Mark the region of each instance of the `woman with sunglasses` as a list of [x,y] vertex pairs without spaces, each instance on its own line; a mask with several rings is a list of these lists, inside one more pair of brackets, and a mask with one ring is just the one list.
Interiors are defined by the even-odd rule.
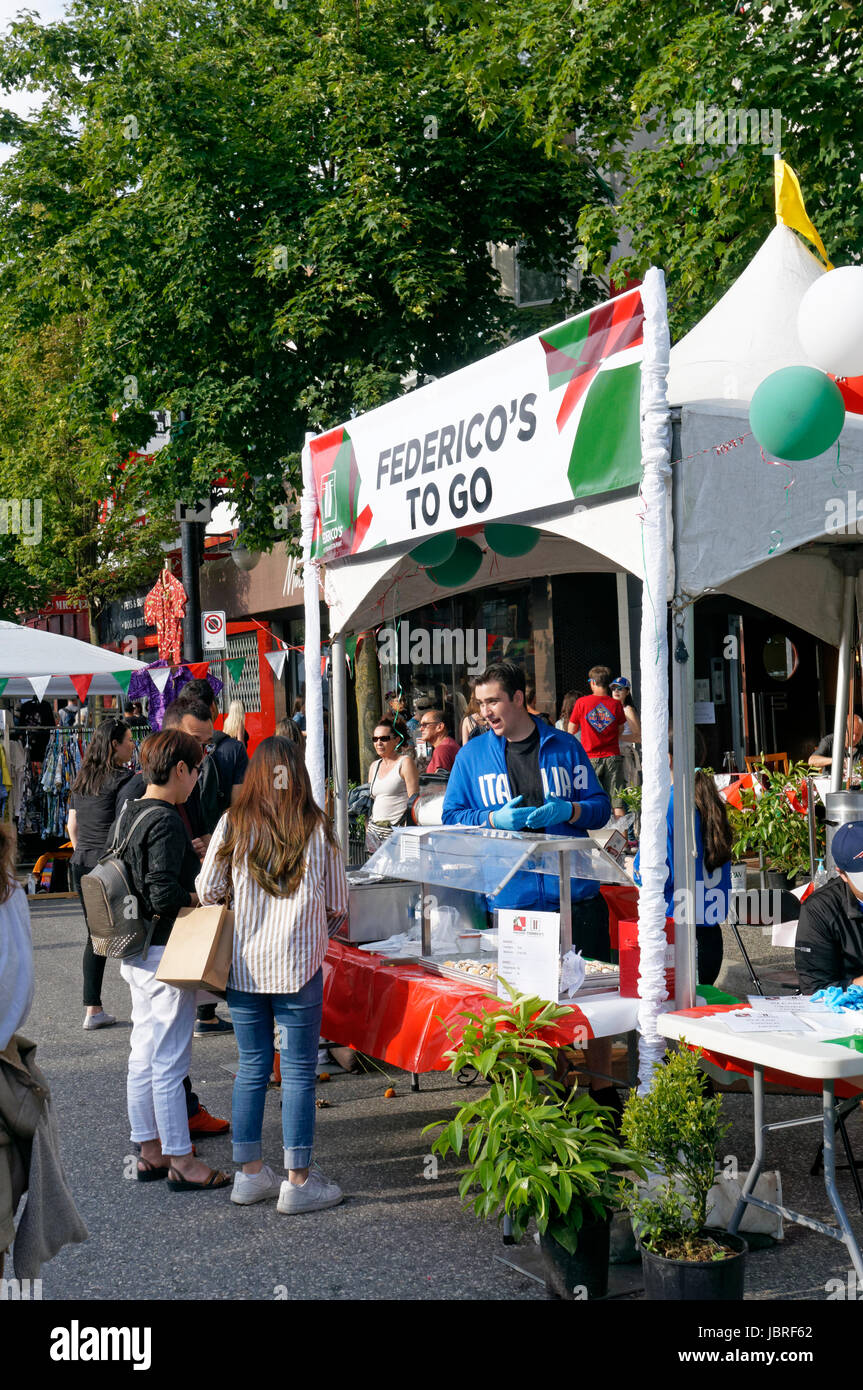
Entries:
[[397,725],[391,717],[378,720],[373,737],[375,752],[379,755],[369,769],[369,789],[372,800],[371,819],[366,831],[366,846],[370,853],[374,852],[404,815],[410,798],[416,795],[419,789],[419,775],[410,741],[404,726]]
[[189,797],[198,780],[203,755],[200,741],[180,728],[172,728],[148,738],[141,747],[141,760],[146,789],[141,799],[127,800],[117,824],[118,840],[141,812],[146,814],[132,832],[123,856],[144,920],[156,921],[148,954],[121,960],[121,972],[132,994],[132,1029],[127,1080],[127,1095],[132,1141],[140,1145],[137,1179],[144,1182],[166,1177],[173,1191],[204,1191],[229,1185],[229,1175],[211,1169],[194,1156],[184,1085],[190,1062],[196,1007],[196,991],[176,988],[156,980],[156,972],[178,913],[184,907],[198,905],[194,884],[201,865],[177,810]]
[[[122,789],[132,776],[128,766],[134,755],[134,744],[129,725],[121,720],[106,719],[95,731],[72,787],[67,832],[74,851],[70,864],[70,881],[84,908],[80,887],[80,878],[95,867],[107,846],[110,828],[118,815]],[[101,995],[106,959],[94,954],[88,929],[83,958],[83,1000],[85,1009],[84,1030],[95,1030],[116,1024],[116,1018],[103,1010]]]

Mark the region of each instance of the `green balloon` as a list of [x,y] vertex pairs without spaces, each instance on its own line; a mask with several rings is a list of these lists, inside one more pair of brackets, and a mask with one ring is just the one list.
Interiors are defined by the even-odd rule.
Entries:
[[498,523],[488,523],[484,528],[485,538],[492,550],[503,557],[514,558],[528,554],[536,545],[540,538],[538,532],[533,528],[519,525]]
[[458,588],[470,581],[478,571],[482,562],[483,550],[472,541],[465,538],[459,538],[452,557],[443,564],[429,569],[428,572],[434,582],[443,587]]
[[412,549],[410,553],[411,557],[422,567],[437,566],[446,563],[455,552],[458,538],[454,532],[449,532],[432,536]]
[[822,454],[836,442],[844,425],[845,409],[843,397],[836,383],[818,369],[806,366],[790,366],[772,373],[758,386],[751,401],[749,419],[754,436],[764,451],[785,460],[800,461],[814,458]]

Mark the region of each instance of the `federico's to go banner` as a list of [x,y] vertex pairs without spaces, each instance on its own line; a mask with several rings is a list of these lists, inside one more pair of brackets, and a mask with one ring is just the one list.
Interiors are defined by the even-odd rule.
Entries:
[[641,479],[639,415],[643,314],[640,291],[636,289],[317,437],[310,445],[318,507],[313,554],[331,561],[412,540],[418,543],[431,534],[504,518],[628,486]]

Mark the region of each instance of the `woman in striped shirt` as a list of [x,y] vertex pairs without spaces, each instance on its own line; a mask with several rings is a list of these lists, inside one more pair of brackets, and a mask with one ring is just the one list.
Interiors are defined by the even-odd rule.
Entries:
[[[232,1201],[246,1205],[278,1194],[278,1210],[284,1214],[326,1209],[342,1201],[342,1191],[310,1165],[315,1125],[315,1077],[323,991],[322,965],[328,942],[348,913],[348,890],[342,859],[327,818],[315,803],[300,746],[275,736],[260,743],[249,765],[240,796],[215,827],[195,888],[203,905],[232,900],[235,926],[233,956],[227,996],[240,1054],[232,1101],[233,1157],[243,1168],[235,1177]],[[284,1162],[289,1177],[282,1183],[262,1160],[262,1128],[266,1093],[272,1066],[274,1022],[281,1056]]]

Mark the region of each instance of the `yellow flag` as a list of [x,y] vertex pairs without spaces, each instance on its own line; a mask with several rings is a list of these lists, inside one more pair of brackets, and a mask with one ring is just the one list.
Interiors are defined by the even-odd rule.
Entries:
[[828,258],[822,241],[806,212],[798,179],[794,171],[777,155],[774,160],[775,208],[777,223],[781,223],[799,232],[815,245],[829,270],[834,268]]

